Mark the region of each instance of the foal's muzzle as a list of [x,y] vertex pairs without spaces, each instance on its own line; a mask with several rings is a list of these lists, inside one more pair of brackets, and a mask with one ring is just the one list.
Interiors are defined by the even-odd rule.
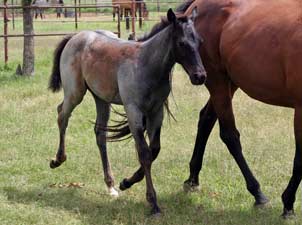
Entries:
[[205,83],[207,75],[206,72],[195,72],[190,76],[191,82],[194,85],[201,85]]

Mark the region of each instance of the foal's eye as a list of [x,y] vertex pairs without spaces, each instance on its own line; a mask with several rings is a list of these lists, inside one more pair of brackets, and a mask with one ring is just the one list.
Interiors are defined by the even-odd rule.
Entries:
[[185,44],[182,40],[180,43],[179,41],[179,46],[181,47],[185,46]]

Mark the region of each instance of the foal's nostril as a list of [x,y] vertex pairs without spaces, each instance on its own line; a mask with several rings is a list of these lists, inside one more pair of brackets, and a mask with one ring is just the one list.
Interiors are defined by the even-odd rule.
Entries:
[[194,84],[200,84],[200,85],[204,83],[206,79],[206,73],[195,73],[193,74]]

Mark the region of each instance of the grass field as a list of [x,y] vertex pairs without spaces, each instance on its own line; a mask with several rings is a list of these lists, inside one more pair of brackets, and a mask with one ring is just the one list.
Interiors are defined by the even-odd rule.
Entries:
[[[68,160],[60,167],[54,170],[49,169],[49,160],[55,155],[58,143],[58,130],[56,122],[56,107],[62,99],[62,92],[54,95],[46,89],[52,63],[52,53],[56,43],[61,38],[36,38],[36,58],[35,77],[18,77],[14,75],[15,68],[22,59],[22,39],[10,39],[9,44],[10,48],[8,68],[4,68],[2,53],[0,55],[0,211],[0,224],[14,225],[27,224],[147,224],[199,224],[212,225],[221,224],[252,225],[302,224],[301,187],[297,193],[296,208],[297,218],[290,221],[284,221],[280,216],[282,209],[281,194],[288,182],[292,169],[292,160],[294,156],[293,119],[293,110],[266,105],[253,100],[239,90],[234,99],[234,107],[238,128],[241,133],[242,144],[246,158],[262,186],[263,191],[272,201],[266,209],[253,209],[253,198],[246,189],[244,180],[237,166],[219,137],[217,124],[209,140],[204,160],[204,167],[200,175],[201,190],[196,193],[185,194],[182,189],[183,181],[188,178],[189,170],[188,164],[193,150],[199,111],[209,96],[204,86],[195,87],[191,85],[187,76],[179,66],[175,68],[173,83],[173,97],[170,97],[171,109],[179,122],[165,120],[162,135],[162,150],[152,169],[154,182],[158,197],[158,202],[164,212],[160,218],[153,218],[148,216],[150,210],[145,199],[145,182],[141,182],[125,192],[120,193],[120,197],[116,199],[109,197],[104,183],[99,155],[95,140],[92,122],[96,116],[94,103],[91,95],[87,94],[83,102],[74,112],[67,131],[66,147]],[[133,142],[108,143],[109,155],[117,184],[125,177],[129,176],[139,167]],[[82,188],[66,187],[73,182],[84,184]],[[36,25],[38,29],[51,29],[45,25]],[[146,24],[144,29],[148,30],[152,24]],[[114,24],[106,29],[114,29]],[[2,51],[3,43],[1,39],[0,46]]]

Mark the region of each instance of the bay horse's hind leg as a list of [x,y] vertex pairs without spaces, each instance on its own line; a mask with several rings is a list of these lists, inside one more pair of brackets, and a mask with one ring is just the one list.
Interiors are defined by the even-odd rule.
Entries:
[[108,188],[109,192],[110,195],[114,196],[118,196],[118,192],[115,190],[114,185],[114,179],[112,174],[109,160],[107,154],[106,137],[106,133],[105,129],[107,126],[109,118],[110,112],[110,104],[109,104],[95,96],[94,96],[97,112],[97,117],[96,121],[95,128],[96,141],[99,148],[100,153],[103,167],[104,176],[104,180]]
[[[163,108],[161,108],[152,119],[148,118],[147,119],[147,132],[150,142],[149,148],[151,149],[152,153],[152,160],[154,161],[157,157],[160,151],[160,136],[161,128],[163,117]],[[125,178],[120,184],[120,190],[125,190],[129,188],[134,184],[141,181],[144,177],[144,171],[142,167],[141,167],[129,178]]]
[[294,125],[296,148],[292,176],[287,187],[282,195],[282,199],[284,206],[284,210],[282,216],[285,218],[287,218],[294,215],[294,211],[293,207],[294,205],[296,192],[302,178],[302,107],[297,107],[296,109],[295,107]]
[[59,147],[56,156],[56,158],[51,160],[50,163],[50,168],[54,169],[54,168],[58,167],[66,160],[65,145],[65,132],[68,125],[68,121],[71,114],[75,107],[79,104],[80,104],[86,92],[86,87],[83,86],[83,88],[79,88],[76,93],[69,92],[69,96],[64,96],[64,101],[57,107],[58,115],[58,121],[57,119],[60,135]]
[[211,95],[212,102],[216,112],[219,121],[220,131],[220,136],[222,140],[226,145],[229,151],[235,160],[241,171],[245,179],[248,191],[254,196],[255,200],[255,206],[259,206],[264,205],[269,201],[265,195],[261,191],[259,182],[257,180],[254,176],[247,163],[242,152],[242,149],[240,139],[240,134],[237,129],[235,124],[235,120],[232,107],[232,97],[230,94],[229,87],[226,83],[226,86],[215,89]]

